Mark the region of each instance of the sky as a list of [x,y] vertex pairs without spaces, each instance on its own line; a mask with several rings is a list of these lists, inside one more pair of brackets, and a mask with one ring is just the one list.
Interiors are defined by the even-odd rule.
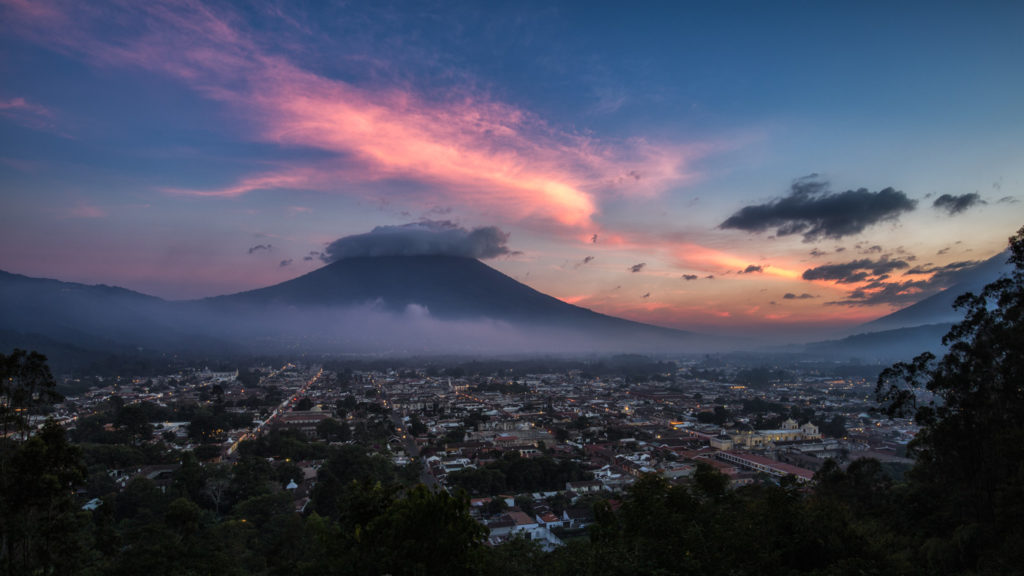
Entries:
[[1024,221],[1024,34],[1024,2],[510,2],[71,2],[0,0],[0,269],[25,275],[120,286],[169,299],[192,299],[266,286],[307,273],[336,258],[428,246],[435,252],[472,256],[545,293],[596,311],[665,326],[725,333],[819,336],[885,315],[946,287],[957,272],[997,254]]

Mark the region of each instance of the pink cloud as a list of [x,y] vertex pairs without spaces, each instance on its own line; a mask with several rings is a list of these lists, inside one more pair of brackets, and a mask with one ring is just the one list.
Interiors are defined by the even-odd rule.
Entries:
[[19,97],[7,100],[0,100],[0,111],[6,112],[11,111],[22,111],[31,113],[39,116],[52,117],[52,113],[44,107],[36,104],[28,103],[24,98]]
[[70,216],[76,218],[86,218],[90,219],[99,218],[103,218],[107,216],[106,212],[97,206],[83,203],[79,203],[71,209]]
[[17,97],[5,100],[0,100],[0,115],[27,128],[52,132],[57,132],[54,122],[55,114],[46,107],[35,103],[29,102],[24,97]]
[[[657,194],[669,184],[688,180],[687,161],[700,151],[677,145],[662,145],[641,140],[606,141],[553,127],[518,107],[491,99],[484,93],[461,93],[430,99],[409,88],[369,89],[307,71],[281,55],[271,54],[248,35],[235,17],[192,2],[122,3],[116,11],[123,20],[82,4],[55,5],[2,0],[26,25],[27,34],[56,49],[81,56],[99,65],[140,67],[173,76],[208,97],[226,103],[249,124],[254,139],[295,148],[313,148],[336,155],[336,162],[293,164],[271,172],[246,176],[223,188],[172,190],[193,195],[232,197],[263,189],[296,188],[343,192],[337,181],[397,179],[415,180],[431,187],[431,197],[418,203],[455,202],[479,214],[523,222],[551,223],[574,229],[591,227],[601,199],[609,195]],[[133,22],[140,20],[146,24],[100,33],[97,28],[118,21]]]

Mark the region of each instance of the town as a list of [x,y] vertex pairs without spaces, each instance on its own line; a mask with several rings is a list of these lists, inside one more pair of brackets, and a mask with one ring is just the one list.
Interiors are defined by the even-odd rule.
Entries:
[[[33,416],[35,426],[54,418],[84,450],[89,475],[76,494],[83,510],[96,510],[118,493],[165,493],[181,486],[185,468],[196,474],[190,489],[197,502],[207,502],[219,515],[255,496],[273,495],[298,514],[327,513],[332,504],[319,484],[334,481],[332,453],[391,466],[393,476],[450,493],[465,491],[473,519],[486,529],[490,546],[522,536],[549,550],[586,535],[598,500],[616,506],[629,486],[645,475],[657,475],[672,484],[688,485],[705,470],[720,474],[731,488],[762,484],[798,486],[812,481],[828,460],[842,467],[863,458],[875,459],[893,479],[914,465],[905,448],[918,430],[911,420],[890,419],[877,410],[874,379],[796,363],[778,367],[704,358],[657,361],[632,357],[624,364],[561,365],[551,372],[531,372],[523,365],[444,365],[427,361],[420,367],[404,361],[401,365],[285,362],[275,365],[248,365],[221,371],[193,367],[157,376],[64,378],[62,388],[75,390],[49,414]],[[255,480],[236,478],[247,461]]]

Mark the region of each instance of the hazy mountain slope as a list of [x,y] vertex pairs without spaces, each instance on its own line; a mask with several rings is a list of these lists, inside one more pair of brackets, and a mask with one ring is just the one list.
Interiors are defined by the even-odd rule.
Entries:
[[995,280],[1002,274],[1009,271],[1010,267],[1007,263],[1009,256],[1008,252],[1002,252],[973,268],[958,272],[955,278],[955,283],[946,289],[907,307],[862,325],[857,330],[861,332],[871,332],[940,323],[952,324],[961,318],[961,314],[953,309],[953,304],[957,297],[966,292],[978,292],[987,284]]
[[40,334],[52,339],[76,343],[87,347],[94,343],[106,348],[111,344],[131,346],[166,346],[175,338],[180,336],[168,321],[173,318],[172,305],[160,299],[121,288],[102,285],[93,286],[47,279],[39,279],[0,271],[0,331]]
[[397,353],[574,353],[596,351],[688,351],[699,341],[702,350],[717,344],[687,333],[606,316],[561,301],[530,288],[473,259],[438,256],[355,258],[336,262],[298,278],[258,290],[188,302],[170,302],[119,288],[92,286],[0,273],[0,330],[8,341],[42,342],[54,350],[78,357],[91,351],[102,352],[146,349],[195,354],[224,352]]
[[806,345],[805,350],[809,353],[838,359],[857,358],[887,362],[910,359],[922,352],[929,351],[937,354],[943,351],[941,340],[952,324],[962,320],[962,313],[953,308],[954,301],[962,294],[968,292],[977,293],[985,286],[1010,270],[1008,252],[1002,252],[972,268],[957,272],[952,286],[912,305],[855,328],[856,333],[841,339],[815,343]]
[[271,305],[305,308],[314,307],[371,306],[396,312],[405,311],[411,305],[425,308],[432,317],[449,320],[484,318],[522,324],[535,324],[576,328],[633,331],[679,338],[687,333],[620,319],[569,304],[535,290],[474,259],[448,256],[386,256],[382,257],[344,259],[294,279],[270,287],[204,300],[205,304],[221,308],[265,307]]
[[804,348],[805,352],[814,356],[840,361],[847,361],[853,359],[869,363],[889,363],[909,360],[926,350],[937,354],[941,349],[941,339],[950,328],[950,324],[942,323],[856,334],[842,339],[807,344]]

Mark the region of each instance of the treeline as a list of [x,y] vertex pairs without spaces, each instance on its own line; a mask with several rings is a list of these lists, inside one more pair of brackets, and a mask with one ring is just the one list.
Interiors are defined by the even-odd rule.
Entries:
[[81,448],[69,442],[61,428],[50,422],[40,433],[21,444],[3,443],[0,503],[0,574],[155,575],[220,574],[230,575],[271,574],[470,573],[470,556],[483,540],[482,527],[469,517],[466,499],[433,492],[415,484],[419,471],[396,468],[388,460],[353,445],[328,449],[306,515],[296,510],[296,494],[282,487],[293,480],[303,480],[303,470],[292,460],[245,456],[230,464],[202,464],[190,453],[183,454],[169,483],[159,485],[144,477],[135,477],[121,490],[112,489],[86,511],[70,487],[86,485],[86,468]]

